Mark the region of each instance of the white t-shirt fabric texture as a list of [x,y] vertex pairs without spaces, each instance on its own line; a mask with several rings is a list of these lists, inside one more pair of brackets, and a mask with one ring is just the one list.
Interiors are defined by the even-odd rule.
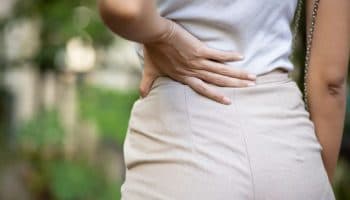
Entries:
[[[164,17],[173,20],[179,24],[189,32],[208,46],[220,50],[231,50],[236,51],[244,55],[244,59],[239,61],[225,62],[230,66],[240,68],[257,75],[265,73],[279,67],[292,71],[294,66],[289,57],[292,52],[292,43],[293,41],[291,24],[297,7],[297,0],[158,0],[157,3],[158,12]],[[143,67],[143,53],[141,44],[135,42],[136,51],[141,61],[141,67]]]

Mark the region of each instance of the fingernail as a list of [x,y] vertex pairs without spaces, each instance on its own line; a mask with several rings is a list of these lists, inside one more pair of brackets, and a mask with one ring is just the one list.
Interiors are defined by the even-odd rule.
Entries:
[[229,104],[231,104],[231,100],[227,97],[223,97],[223,99],[224,103]]
[[244,56],[239,54],[238,57],[240,59],[244,59]]
[[256,79],[256,75],[254,74],[248,74],[248,78],[252,79]]
[[254,82],[248,82],[248,86],[253,86],[257,84]]

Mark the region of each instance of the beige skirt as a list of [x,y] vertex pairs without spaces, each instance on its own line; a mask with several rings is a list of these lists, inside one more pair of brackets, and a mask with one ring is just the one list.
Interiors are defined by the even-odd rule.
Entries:
[[316,135],[313,122],[309,118],[309,114],[306,110],[300,89],[287,72],[279,70],[274,71],[257,76],[257,85],[243,88],[211,86],[231,98],[232,104],[228,105],[221,104],[197,93],[188,86],[165,76],[159,77],[154,81],[150,93],[144,98],[138,99],[133,105],[127,133],[124,143],[125,179],[120,189],[122,200],[334,200],[335,196],[322,161],[321,154],[322,148]]

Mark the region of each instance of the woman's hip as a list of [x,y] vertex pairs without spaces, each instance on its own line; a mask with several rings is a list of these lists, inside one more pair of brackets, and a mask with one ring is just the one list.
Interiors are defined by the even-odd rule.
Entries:
[[[127,194],[125,190],[135,188],[137,180],[133,178],[141,177],[158,188],[158,192],[166,194],[186,194],[188,187],[198,187],[208,192],[202,196],[208,196],[219,193],[227,196],[247,197],[259,194],[261,199],[281,199],[284,194],[290,195],[290,199],[301,199],[306,196],[310,199],[320,199],[325,188],[332,196],[332,191],[322,162],[321,155],[322,148],[316,136],[313,123],[309,118],[309,114],[305,109],[301,91],[288,73],[276,70],[269,73],[258,76],[256,85],[251,87],[239,88],[211,86],[231,98],[232,103],[228,105],[221,104],[197,93],[188,86],[167,77],[158,77],[153,83],[150,93],[144,98],[140,98],[134,103],[131,113],[128,130],[124,145],[124,157],[127,170],[127,178],[123,188],[123,193]],[[175,188],[170,185],[164,184],[166,180],[175,178],[179,183],[183,181],[191,181],[190,185]],[[206,183],[211,180],[213,185],[205,189]],[[177,176],[172,175],[176,170]]]
[[290,78],[288,72],[280,70],[275,70],[268,73],[260,75],[257,78],[255,86],[239,88],[229,87],[222,87],[211,84],[209,85],[231,99],[232,104],[226,105],[222,104],[201,95],[188,86],[165,76],[159,77],[154,81],[150,92],[145,98],[141,98],[136,101],[133,106],[129,123],[130,130],[141,132],[155,134],[154,137],[159,136],[174,143],[179,142],[179,146],[186,139],[186,145],[191,145],[194,151],[194,145],[217,144],[221,145],[225,142],[234,149],[235,145],[228,142],[235,142],[235,137],[240,137],[238,133],[244,130],[247,135],[258,142],[275,142],[278,148],[282,148],[278,145],[291,148],[298,151],[299,159],[305,159],[306,154],[301,153],[304,150],[310,149],[314,151],[321,151],[322,147],[318,141],[316,136],[313,122],[310,120],[308,111],[306,111],[301,91],[294,80]]

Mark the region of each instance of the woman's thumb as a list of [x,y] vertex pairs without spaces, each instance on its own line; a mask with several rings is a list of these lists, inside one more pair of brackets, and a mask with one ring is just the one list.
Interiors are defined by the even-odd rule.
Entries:
[[142,98],[146,97],[147,96],[149,92],[151,87],[154,80],[155,79],[151,76],[147,74],[144,74],[141,79],[139,90]]
[[143,98],[147,96],[152,86],[153,82],[156,78],[156,77],[160,75],[160,74],[158,71],[154,66],[150,58],[146,49],[144,49],[144,66],[141,80],[139,88],[140,93],[142,98]]

